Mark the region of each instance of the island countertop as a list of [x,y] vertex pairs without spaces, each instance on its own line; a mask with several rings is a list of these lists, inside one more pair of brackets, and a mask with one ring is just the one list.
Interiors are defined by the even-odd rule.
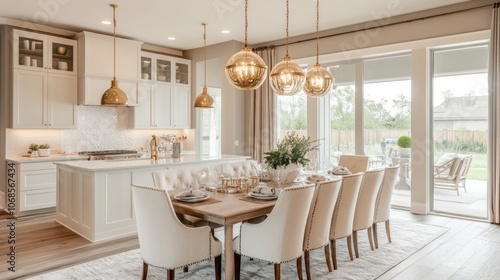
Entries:
[[238,155],[231,155],[209,156],[201,156],[194,154],[185,154],[178,158],[164,158],[157,160],[146,158],[119,160],[106,160],[84,161],[73,161],[55,162],[56,165],[64,166],[79,170],[90,171],[99,171],[114,170],[128,168],[146,168],[156,166],[156,167],[165,166],[174,166],[186,164],[201,163],[212,164],[220,161],[235,160],[243,160],[250,159],[250,156]]

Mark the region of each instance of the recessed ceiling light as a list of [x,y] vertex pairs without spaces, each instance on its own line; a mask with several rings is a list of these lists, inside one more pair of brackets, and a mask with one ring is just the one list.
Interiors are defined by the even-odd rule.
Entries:
[[111,21],[107,20],[103,20],[102,19],[101,24],[110,25],[111,23]]
[[174,37],[169,37],[166,39],[171,40],[176,40],[176,38]]
[[225,34],[229,34],[231,32],[228,30],[222,30],[221,33]]

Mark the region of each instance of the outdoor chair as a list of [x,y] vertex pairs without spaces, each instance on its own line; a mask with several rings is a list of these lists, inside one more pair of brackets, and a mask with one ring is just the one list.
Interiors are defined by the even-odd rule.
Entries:
[[[458,196],[460,195],[459,191],[459,187],[463,187],[465,192],[467,192],[466,187],[466,180],[467,176],[472,160],[472,155],[456,155],[448,164],[437,167],[435,165],[434,180],[434,188],[451,189],[456,190]],[[445,166],[448,165],[449,167]]]
[[369,161],[369,157],[364,155],[341,155],[339,159],[338,167],[339,166],[343,166],[345,167],[353,174],[361,172],[366,172],[368,169]]

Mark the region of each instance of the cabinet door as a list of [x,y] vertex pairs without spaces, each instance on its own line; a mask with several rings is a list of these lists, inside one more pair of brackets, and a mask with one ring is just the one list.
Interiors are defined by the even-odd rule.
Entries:
[[156,120],[156,128],[170,128],[172,119],[171,118],[171,107],[173,106],[172,101],[172,86],[167,84],[161,83],[157,83],[155,95],[156,95],[156,101],[154,105]]
[[152,81],[154,77],[153,67],[153,63],[154,59],[153,60],[153,55],[149,54],[143,52],[141,55],[141,79],[147,81]]
[[176,59],[175,66],[175,83],[179,85],[189,85],[190,83],[190,62],[189,60],[181,59]]
[[174,91],[172,95],[172,127],[179,128],[189,128],[190,124],[189,120],[190,120],[190,87],[177,86],[179,87],[174,87]]
[[47,67],[47,54],[46,50],[47,46],[47,35],[44,35],[26,31],[18,30],[13,30],[13,64],[14,68],[35,70],[40,71],[46,71]]
[[77,101],[77,79],[76,75],[58,74],[49,74],[48,83],[47,121],[48,119],[47,126],[50,128],[76,128],[77,124],[77,109],[76,105]]
[[49,36],[48,39],[48,66],[49,72],[59,73],[70,74],[76,75],[77,70],[76,63],[77,48],[75,40],[70,40],[68,39]]
[[139,88],[138,101],[138,106],[134,107],[134,128],[153,128],[154,126],[153,111],[152,107],[154,103],[153,99],[154,97],[153,89],[155,88],[153,83],[144,82],[140,84]]
[[46,128],[47,120],[44,110],[47,103],[47,73],[28,70],[14,69],[13,74],[13,93],[12,128]]
[[156,74],[156,81],[161,82],[172,83],[172,61],[167,57],[161,56],[157,56],[156,59],[156,66],[155,70]]

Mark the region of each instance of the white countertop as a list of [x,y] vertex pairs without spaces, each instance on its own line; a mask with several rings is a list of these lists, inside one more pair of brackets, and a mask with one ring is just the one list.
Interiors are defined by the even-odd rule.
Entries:
[[236,160],[243,160],[250,159],[250,156],[238,155],[223,155],[211,157],[201,157],[197,155],[186,154],[181,156],[180,158],[165,158],[157,160],[146,158],[118,160],[106,160],[84,161],[70,161],[60,162],[62,161],[55,162],[57,165],[64,166],[87,171],[99,171],[130,168],[134,168],[158,166],[168,166],[184,164],[201,163],[212,163],[221,161]]
[[51,155],[47,157],[26,157],[18,156],[8,157],[7,156],[6,161],[18,163],[42,162],[59,161],[68,161],[83,160],[87,160],[88,156],[81,155],[75,154],[58,154],[56,155]]

